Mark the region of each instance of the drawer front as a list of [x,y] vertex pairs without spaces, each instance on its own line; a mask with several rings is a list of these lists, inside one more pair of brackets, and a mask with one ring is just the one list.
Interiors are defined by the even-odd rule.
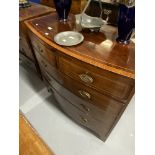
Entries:
[[46,45],[44,45],[37,40],[39,39],[37,39],[34,37],[33,36],[32,43],[33,49],[34,47],[36,51],[37,50],[51,65],[56,67],[56,59],[54,51],[54,48],[53,50],[49,50],[49,49],[44,46]]
[[45,58],[42,57],[39,53],[35,51],[36,57],[38,62],[43,76],[46,76],[48,78],[45,73],[47,72],[47,73],[59,82],[62,83],[62,79],[58,71],[57,72],[57,68],[56,68],[47,62]]
[[57,82],[47,73],[44,74],[44,75],[46,79],[53,88],[58,91],[61,95],[62,96],[67,99],[70,103],[77,107],[87,115],[88,115],[95,119],[103,122],[107,124],[112,123],[114,123],[113,122],[119,113],[122,107],[120,104],[117,104],[115,107],[115,109],[113,109],[110,107],[114,105],[107,105],[109,106],[105,109],[104,110],[99,108],[94,104],[90,104],[90,103],[85,101],[72,93],[66,89]]
[[51,73],[53,73],[51,68],[52,68],[50,64],[48,63],[46,59],[45,59],[36,51],[35,50],[35,54],[40,67],[42,68],[51,75],[53,74]]
[[110,126],[106,126],[103,122],[97,121],[85,114],[77,108],[71,104],[64,98],[54,89],[52,89],[53,92],[56,99],[65,113],[76,122],[81,125],[85,127],[94,133],[100,138],[102,139],[109,131],[110,130]]
[[108,71],[102,70],[98,68],[82,62],[78,61],[74,59],[70,59],[62,57],[60,57],[59,60],[59,65],[60,71],[74,79],[90,87],[92,87],[98,91],[102,93],[105,93],[110,95],[120,100],[125,101],[127,100],[134,86],[134,81],[131,79],[126,78],[116,74],[112,73]]

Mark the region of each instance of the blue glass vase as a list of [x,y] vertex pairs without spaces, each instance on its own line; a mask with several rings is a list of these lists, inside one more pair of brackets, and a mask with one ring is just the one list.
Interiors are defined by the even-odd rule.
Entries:
[[69,14],[72,2],[72,0],[54,0],[55,7],[58,15],[59,20],[62,21],[67,21],[68,15]]
[[135,6],[128,6],[124,4],[120,4],[120,7],[118,21],[118,38],[116,39],[119,43],[128,44],[130,42],[130,38],[135,27]]

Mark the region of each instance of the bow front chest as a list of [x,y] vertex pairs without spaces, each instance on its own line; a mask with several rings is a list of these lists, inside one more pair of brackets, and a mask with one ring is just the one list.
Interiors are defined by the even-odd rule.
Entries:
[[[42,74],[43,80],[47,86],[53,93],[56,99],[65,113],[76,122],[90,131],[102,140],[105,141],[108,136],[118,121],[132,97],[134,93],[134,56],[135,52],[134,50],[135,46],[132,42],[128,45],[124,45],[118,44],[115,40],[117,31],[104,29],[100,32],[90,32],[87,30],[79,30],[79,25],[76,24],[76,20],[74,15],[70,15],[68,22],[64,23],[58,21],[56,13],[51,13],[51,14],[30,20],[25,22],[28,28],[28,32],[34,52]],[[54,42],[54,36],[58,33],[63,31],[80,31],[84,37],[84,41],[76,46],[67,47],[58,45]]]

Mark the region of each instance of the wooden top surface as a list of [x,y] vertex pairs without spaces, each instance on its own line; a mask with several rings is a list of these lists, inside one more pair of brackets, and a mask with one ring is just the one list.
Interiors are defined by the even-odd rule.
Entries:
[[[115,28],[111,29],[110,30],[108,26],[104,28],[103,28],[102,32],[91,32],[87,30],[82,30],[81,32],[81,28],[80,26],[76,24],[74,15],[70,15],[69,17],[69,21],[67,23],[59,22],[57,18],[57,14],[55,13],[50,13],[48,15],[34,19],[30,20],[31,21],[26,22],[26,24],[32,32],[36,34],[38,37],[49,45],[55,48],[64,53],[83,61],[103,69],[109,70],[110,71],[124,76],[129,77],[134,79],[135,75],[134,66],[135,68],[135,45],[132,41],[131,43],[127,45],[123,45],[116,42],[115,39],[117,36],[117,29]],[[84,37],[84,41],[82,43],[75,46],[69,47],[60,46],[55,43],[54,42],[54,36],[58,33],[64,31],[80,31],[80,33],[82,33]],[[52,30],[48,30],[48,27],[52,27]],[[48,35],[45,34],[48,33]]]
[[27,120],[26,120],[22,114],[20,114],[19,121],[19,154],[22,155],[54,155],[51,151],[38,135],[37,135],[35,131],[31,126]]
[[42,5],[34,3],[31,2],[31,4],[30,2],[31,6],[26,8],[19,8],[19,18],[20,22],[25,20],[37,17],[41,15],[49,13],[55,11],[55,9]]

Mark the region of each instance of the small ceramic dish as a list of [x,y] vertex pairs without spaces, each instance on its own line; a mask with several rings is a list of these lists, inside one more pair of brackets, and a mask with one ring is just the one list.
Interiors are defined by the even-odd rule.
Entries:
[[65,46],[72,46],[76,45],[80,43],[84,40],[84,37],[81,33],[73,31],[63,31],[65,32],[61,32],[57,34],[54,36],[54,40],[57,44]]

